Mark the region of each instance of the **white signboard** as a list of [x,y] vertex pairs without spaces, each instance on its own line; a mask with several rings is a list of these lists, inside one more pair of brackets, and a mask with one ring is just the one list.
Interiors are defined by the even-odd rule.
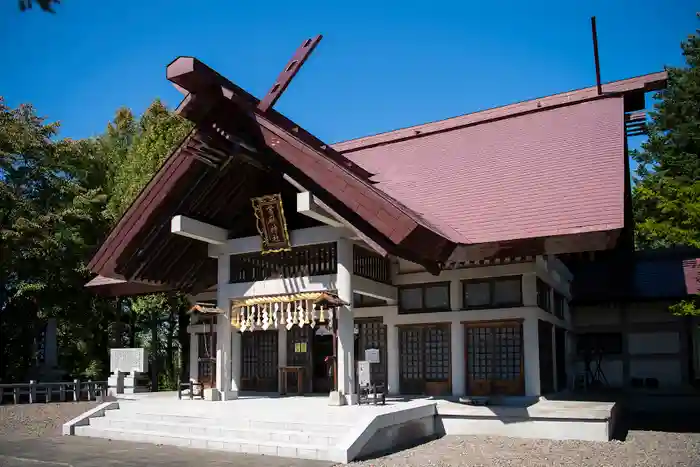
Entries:
[[366,349],[365,352],[365,360],[369,362],[369,363],[373,363],[377,364],[380,363],[380,354],[379,349],[376,349],[372,348],[370,349]]
[[358,378],[358,383],[360,387],[369,386],[371,382],[370,375],[370,363],[367,361],[358,361],[357,364],[358,372],[357,370]]
[[114,349],[110,349],[110,371],[115,374],[118,372],[130,373],[137,372],[144,373],[148,372],[148,361],[145,348],[116,348]]

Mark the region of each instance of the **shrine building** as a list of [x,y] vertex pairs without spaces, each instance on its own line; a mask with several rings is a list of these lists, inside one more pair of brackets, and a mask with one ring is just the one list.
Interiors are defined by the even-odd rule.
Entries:
[[[634,264],[628,136],[643,133],[646,94],[666,87],[666,72],[654,73],[329,145],[274,109],[274,104],[320,39],[305,41],[266,96],[259,100],[194,57],[180,57],[167,66],[167,78],[185,94],[176,111],[195,125],[190,133],[172,153],[110,233],[88,266],[98,276],[87,285],[102,293],[123,296],[178,289],[191,295],[197,304],[191,325],[190,378],[210,388],[210,397],[221,400],[237,399],[242,392],[324,394],[335,393],[349,404],[357,403],[357,361],[370,361],[370,378],[392,395],[477,396],[537,396],[567,389],[581,371],[572,301],[578,269],[583,275],[591,257],[631,259],[607,268],[608,288],[624,288]],[[606,369],[624,384],[635,377],[629,361]],[[612,315],[608,308],[594,305],[579,322]],[[689,378],[687,370],[678,370],[678,383]],[[650,374],[668,364],[664,359]],[[593,330],[602,331],[603,318]],[[692,358],[687,347],[682,359]]]

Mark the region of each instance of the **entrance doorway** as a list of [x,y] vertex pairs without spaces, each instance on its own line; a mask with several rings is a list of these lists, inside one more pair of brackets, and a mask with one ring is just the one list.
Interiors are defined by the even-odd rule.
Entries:
[[334,354],[334,335],[324,326],[319,326],[314,329],[312,340],[311,350],[312,358],[312,391],[315,393],[330,393],[333,389],[332,373],[329,371],[333,364],[332,358]]
[[264,331],[258,331],[241,333],[241,389],[248,391],[274,392],[278,390],[278,330],[270,330]]
[[[329,356],[333,356],[333,348],[334,336],[330,333],[325,325],[318,325],[312,328],[308,325],[301,328],[295,326],[287,333],[287,366],[299,366],[304,368],[303,384],[302,393],[327,393],[331,391],[333,386],[333,380],[325,360]],[[289,374],[287,382],[289,390],[297,390],[296,376]]]
[[400,369],[399,367],[400,389],[401,394],[423,394],[435,396],[451,395],[451,346],[450,323],[435,323],[433,324],[405,325],[399,326]]

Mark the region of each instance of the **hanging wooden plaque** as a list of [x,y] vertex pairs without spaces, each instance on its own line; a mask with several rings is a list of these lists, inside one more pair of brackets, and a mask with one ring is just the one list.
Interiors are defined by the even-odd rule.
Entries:
[[256,227],[261,237],[262,249],[262,254],[274,253],[291,250],[291,246],[282,202],[281,194],[274,194],[251,199],[254,212],[256,219]]

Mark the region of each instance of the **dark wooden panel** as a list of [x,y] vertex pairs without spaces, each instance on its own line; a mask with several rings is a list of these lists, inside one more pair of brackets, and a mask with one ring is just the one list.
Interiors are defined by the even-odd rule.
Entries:
[[353,253],[353,270],[354,274],[374,281],[391,284],[390,267],[390,260],[388,256],[383,256],[354,244]]
[[553,324],[542,320],[538,320],[538,339],[539,355],[540,377],[540,394],[546,394],[554,392],[554,380],[555,376],[554,369],[554,355],[552,337]]
[[568,378],[566,367],[566,338],[567,332],[564,328],[556,327],[555,330],[555,344],[556,364],[557,386],[557,390],[559,391],[566,390]]
[[372,348],[380,349],[380,364],[371,364],[370,369],[372,382],[379,384],[385,384],[387,381],[387,345],[386,328],[381,319],[356,319],[354,324],[358,327],[357,342],[357,351],[355,356],[356,360],[364,360],[364,350]]
[[333,274],[337,272],[337,249],[335,243],[295,247],[291,250],[272,254],[250,253],[230,256],[231,283],[250,282],[275,278],[295,278],[293,277]]
[[246,390],[266,392],[276,392],[278,388],[278,330],[273,330],[264,331],[244,332],[241,337],[241,389]]

